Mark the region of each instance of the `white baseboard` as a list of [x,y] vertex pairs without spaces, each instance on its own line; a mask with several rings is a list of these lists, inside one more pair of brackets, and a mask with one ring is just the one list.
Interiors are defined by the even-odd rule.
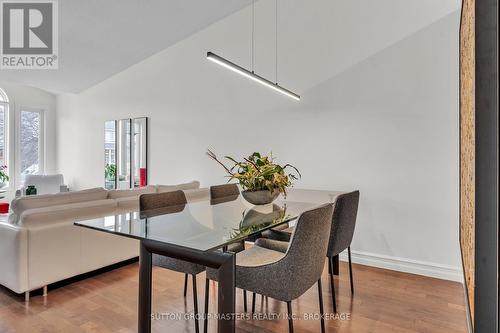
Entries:
[[[462,268],[445,265],[402,258],[357,251],[351,251],[352,255],[352,262],[364,265],[415,274],[437,278],[459,282],[463,282]],[[347,251],[340,254],[340,260],[344,261],[348,261]]]

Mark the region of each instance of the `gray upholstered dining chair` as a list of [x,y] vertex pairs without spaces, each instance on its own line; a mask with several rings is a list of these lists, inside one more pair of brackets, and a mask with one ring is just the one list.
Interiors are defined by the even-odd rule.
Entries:
[[[144,194],[139,197],[141,217],[150,217],[161,214],[170,213],[176,211],[177,207],[184,207],[187,201],[184,191],[177,191],[158,193]],[[195,317],[195,332],[199,332],[198,313],[197,288],[196,281],[196,275],[204,271],[206,266],[204,266],[177,259],[155,254],[152,255],[152,265],[183,273],[185,273],[184,290],[184,297],[187,293],[188,275],[192,275],[194,309]]]
[[[253,247],[238,254],[236,258],[236,287],[276,299],[287,303],[289,332],[293,333],[293,326],[291,302],[301,296],[317,282],[318,287],[320,311],[321,315],[321,332],[325,330],[323,314],[324,312],[322,294],[321,277],[324,266],[324,258],[327,252],[333,208],[331,203],[317,208],[304,212],[299,217],[287,249],[285,253],[257,246]],[[207,267],[207,279],[218,280],[218,271]],[[208,315],[208,287],[205,296],[205,315]]]
[[[336,305],[335,289],[334,285],[332,269],[333,265],[333,258],[342,252],[347,249],[348,253],[349,270],[351,293],[354,294],[353,273],[352,268],[351,251],[350,247],[354,233],[358,209],[360,192],[354,191],[342,194],[336,198],[332,218],[332,225],[327,254],[329,261],[329,266],[330,280],[332,292],[332,300],[334,312],[337,312]],[[285,252],[287,247],[286,241],[289,240],[293,231],[293,227],[280,231],[274,230],[270,233],[268,233],[269,239],[258,239],[255,245],[278,251]]]
[[142,211],[146,211],[160,209],[172,206],[183,205],[187,203],[186,197],[183,191],[178,190],[176,191],[165,192],[159,193],[152,193],[140,195],[139,199],[140,209]]
[[237,184],[231,184],[215,185],[210,187],[210,196],[212,203],[221,203],[235,200],[239,196],[240,192]]
[[[240,194],[240,191],[237,184],[231,183],[232,184],[214,185],[210,187],[210,199],[211,205],[215,205],[236,200]],[[233,243],[232,243],[227,246],[222,250],[237,253],[245,250],[245,240]],[[247,311],[247,295],[245,290],[243,290],[244,310]],[[206,326],[206,320],[205,323]]]
[[[236,200],[240,193],[238,186],[235,184],[224,184],[222,185],[215,185],[210,187],[210,195],[211,205],[215,205],[227,202]],[[234,243],[230,244],[224,250],[236,253],[244,250],[244,241]]]

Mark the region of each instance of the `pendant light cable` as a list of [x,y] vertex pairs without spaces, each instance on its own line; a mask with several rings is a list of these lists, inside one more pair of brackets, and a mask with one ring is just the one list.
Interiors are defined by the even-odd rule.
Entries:
[[283,87],[278,84],[278,0],[275,0],[275,78],[275,82],[258,75],[254,73],[255,58],[254,60],[255,54],[254,46],[255,38],[255,0],[252,0],[252,11],[251,18],[252,22],[251,41],[251,70],[246,69],[212,52],[208,51],[206,55],[207,59],[223,67],[274,90],[298,101],[299,101],[301,96]]
[[277,85],[278,83],[278,0],[275,0],[275,79]]
[[254,30],[254,25],[255,7],[255,0],[253,0],[252,3],[252,32],[251,51],[251,65],[252,73],[254,73],[254,34],[255,34]]

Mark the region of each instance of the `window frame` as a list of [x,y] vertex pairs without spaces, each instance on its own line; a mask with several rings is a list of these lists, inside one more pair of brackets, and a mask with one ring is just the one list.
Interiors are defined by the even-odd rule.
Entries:
[[39,107],[19,106],[16,113],[16,121],[15,128],[16,126],[15,149],[16,162],[15,165],[16,185],[20,186],[24,183],[24,179],[21,174],[21,117],[22,112],[34,112],[39,114],[40,118],[40,128],[38,153],[39,161],[39,170],[36,174],[44,174],[45,170],[45,115],[46,111],[44,107]]

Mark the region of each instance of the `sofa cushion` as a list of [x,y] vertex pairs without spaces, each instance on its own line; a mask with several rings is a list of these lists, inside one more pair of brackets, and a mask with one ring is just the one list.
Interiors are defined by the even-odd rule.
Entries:
[[130,212],[139,211],[139,197],[134,196],[132,197],[124,197],[115,199],[116,203],[117,201],[117,206],[120,212],[121,213],[126,212]]
[[156,185],[157,191],[158,193],[169,192],[179,190],[188,190],[199,189],[200,185],[200,181],[193,181],[191,182],[182,184],[174,185]]
[[210,198],[210,192],[209,188],[200,188],[202,189],[183,190],[184,193],[188,202],[193,202],[205,200],[209,200]]
[[118,203],[114,200],[105,199],[101,200],[73,203],[25,210],[19,217],[18,225],[22,227],[36,227],[54,223],[70,222],[101,217],[115,214]]
[[30,196],[25,196],[14,199],[11,204],[11,209],[18,217],[26,210],[30,209],[46,207],[83,202],[107,199],[108,191],[103,188],[93,188],[79,191],[58,193],[54,194],[49,194]]
[[137,197],[142,194],[153,193],[157,192],[156,191],[156,187],[152,185],[149,185],[145,187],[131,189],[113,190],[108,191],[108,198],[113,199],[132,197]]

